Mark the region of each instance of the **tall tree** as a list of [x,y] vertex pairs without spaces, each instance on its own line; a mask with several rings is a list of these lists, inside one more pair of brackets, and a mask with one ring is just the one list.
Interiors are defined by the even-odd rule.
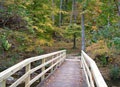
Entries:
[[3,8],[4,0],[2,0],[0,3],[0,10],[4,9]]
[[74,23],[76,23],[76,17],[75,13],[76,5],[76,0],[72,0],[72,10],[70,18],[70,24],[72,24],[72,20],[74,16]]
[[118,15],[120,16],[120,0],[114,0],[115,3],[117,7],[118,11]]
[[60,0],[60,7],[59,20],[59,27],[61,27],[62,23],[62,10],[63,4],[63,0]]
[[[118,11],[118,15],[120,18],[120,0],[114,0],[115,3]],[[120,19],[119,21],[119,29],[120,27]]]
[[119,17],[120,15],[120,0],[118,0],[119,6],[118,5],[119,11]]
[[[85,50],[85,30],[84,19],[85,21],[84,17],[84,13],[82,13],[81,16],[81,20],[82,32],[81,31],[82,39],[82,50],[86,51]],[[81,10],[84,11],[84,8]]]
[[73,40],[73,49],[76,49],[77,47],[76,45],[76,41],[77,37],[81,37],[79,36],[80,34],[80,26],[75,23],[71,24],[66,28],[66,36],[67,34],[70,39],[70,36]]
[[[55,22],[54,11],[52,14],[52,20],[54,24]],[[54,0],[52,0],[52,6],[54,9]]]
[[76,0],[74,0],[74,22],[75,24],[77,19],[76,8]]

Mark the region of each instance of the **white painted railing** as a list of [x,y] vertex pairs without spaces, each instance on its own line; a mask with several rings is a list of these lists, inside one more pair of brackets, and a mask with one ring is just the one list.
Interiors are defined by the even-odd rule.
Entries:
[[83,67],[87,82],[88,86],[89,87],[108,87],[101,74],[95,62],[83,51],[82,50],[81,57],[82,67]]
[[[0,73],[0,87],[6,87],[6,82],[7,78],[8,78],[15,73],[20,70],[24,68],[25,68],[25,74],[18,79],[8,87],[15,87],[22,83],[23,82],[25,82],[25,87],[29,87],[36,81],[41,78],[43,81],[45,78],[45,76],[46,72],[51,71],[52,73],[54,69],[61,64],[63,64],[61,63],[65,60],[66,56],[66,50],[64,50],[56,52],[43,55],[30,58],[27,59],[15,65]],[[38,70],[41,69],[41,73],[36,76],[33,78],[31,78],[31,74]],[[33,68],[31,66],[32,63],[38,61],[42,60],[41,61],[43,62],[39,65]],[[45,66],[47,66],[49,64],[51,64],[46,70]]]

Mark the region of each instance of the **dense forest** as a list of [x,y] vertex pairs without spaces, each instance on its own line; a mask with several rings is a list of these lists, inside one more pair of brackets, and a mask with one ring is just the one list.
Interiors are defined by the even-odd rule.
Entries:
[[120,79],[120,27],[120,0],[0,0],[0,71],[2,71],[24,59],[30,57],[47,53],[59,50],[66,49],[68,54],[75,53],[77,53],[77,55],[80,55],[80,51],[81,49],[86,51],[90,57],[94,59],[97,63],[105,79],[110,80],[111,78],[116,79]]

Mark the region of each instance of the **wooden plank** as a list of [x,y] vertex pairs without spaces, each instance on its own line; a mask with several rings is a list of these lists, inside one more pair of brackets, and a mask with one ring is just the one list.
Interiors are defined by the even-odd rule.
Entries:
[[65,61],[55,72],[54,74],[53,72],[53,76],[52,74],[46,81],[45,80],[43,84],[39,84],[38,86],[35,87],[88,87],[86,83],[86,80],[84,76],[83,69],[80,69],[79,62],[80,64],[79,58],[78,60],[74,59],[69,59],[65,60]]
[[66,52],[66,50],[62,50],[62,51],[53,52],[53,53],[46,54],[39,56],[38,56],[31,58],[31,62],[32,62],[45,58],[58,54],[62,52]]

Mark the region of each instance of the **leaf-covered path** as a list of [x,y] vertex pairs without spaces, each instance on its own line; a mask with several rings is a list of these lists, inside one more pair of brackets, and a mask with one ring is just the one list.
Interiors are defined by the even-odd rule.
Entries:
[[43,84],[40,84],[36,87],[87,87],[86,81],[85,80],[85,76],[83,71],[84,70],[80,68],[80,60],[78,59],[66,59],[64,63],[54,72],[54,74],[49,77]]

